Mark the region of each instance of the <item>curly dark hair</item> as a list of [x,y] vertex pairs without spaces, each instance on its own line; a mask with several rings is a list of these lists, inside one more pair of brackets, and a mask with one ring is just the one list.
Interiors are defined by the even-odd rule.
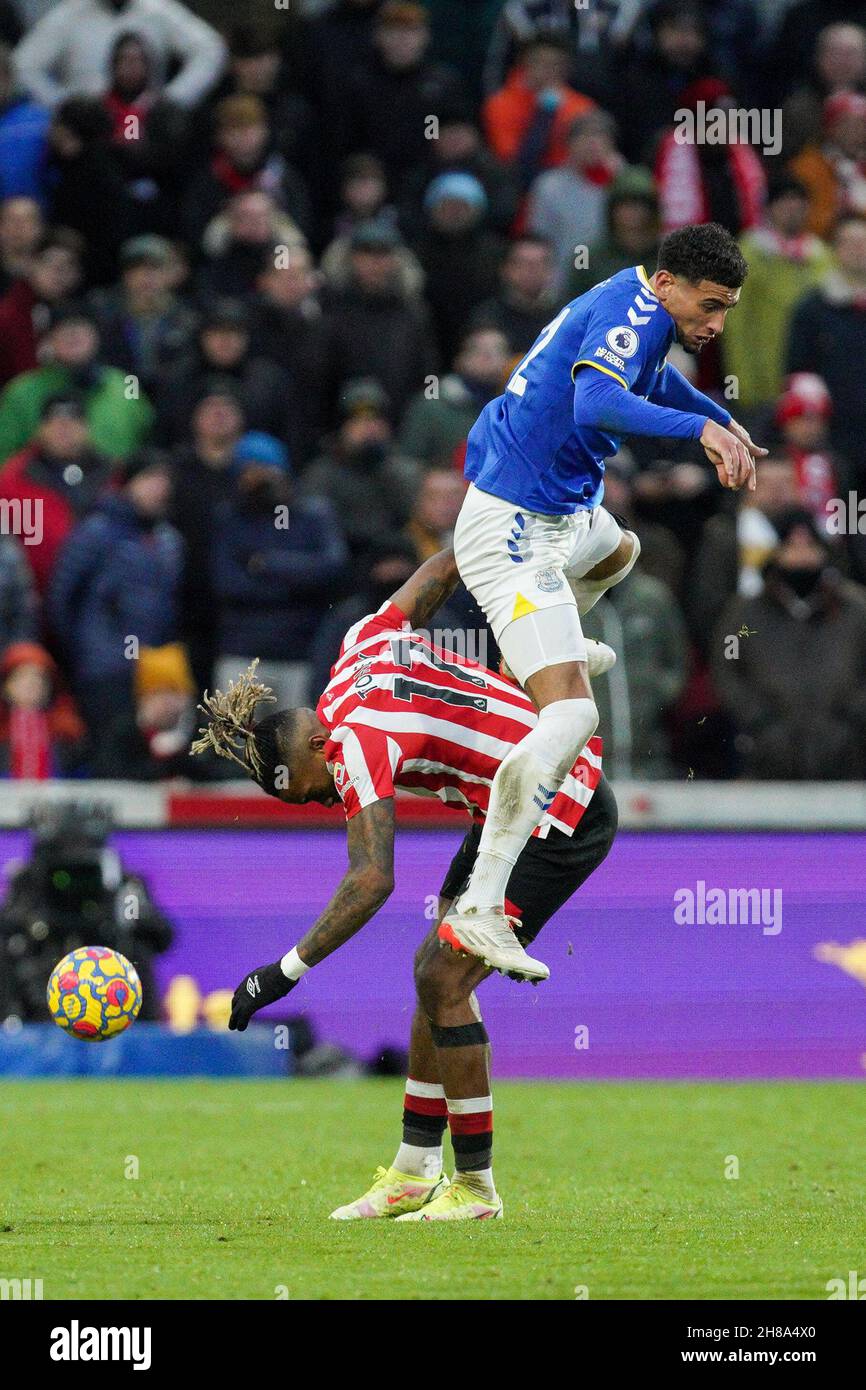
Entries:
[[695,284],[707,280],[732,289],[741,287],[748,272],[748,265],[734,237],[720,224],[712,223],[689,225],[669,233],[662,241],[658,252],[657,269],[664,269]]

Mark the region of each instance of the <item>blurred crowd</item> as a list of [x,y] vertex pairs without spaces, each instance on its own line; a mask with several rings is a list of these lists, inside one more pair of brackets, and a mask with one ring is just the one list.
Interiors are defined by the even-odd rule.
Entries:
[[[199,692],[234,677],[254,656],[281,703],[316,702],[347,626],[382,602],[424,558],[448,542],[462,501],[467,430],[562,303],[628,265],[653,267],[661,235],[690,221],[717,220],[739,237],[751,272],[720,343],[676,364],[769,447],[756,494],[726,495],[696,445],[635,438],[608,465],[605,504],[641,532],[642,562],[588,617],[587,631],[612,643],[621,659],[597,690],[609,770],[617,777],[862,778],[866,773],[866,491],[866,396],[859,373],[866,356],[866,3],[826,0],[612,0],[581,7],[568,0],[310,0],[231,25],[227,7],[165,0],[0,0],[0,773],[13,777],[222,778],[232,766],[186,757]],[[675,124],[681,111],[765,112],[760,137],[681,144]],[[496,650],[470,595],[460,589],[435,622],[492,664]]]

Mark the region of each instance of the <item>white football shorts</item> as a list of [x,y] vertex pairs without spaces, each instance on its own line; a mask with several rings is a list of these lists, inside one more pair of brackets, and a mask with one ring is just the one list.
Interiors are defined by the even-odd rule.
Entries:
[[531,512],[470,485],[454,531],[454,552],[461,578],[484,612],[499,646],[509,625],[530,614],[562,609],[559,619],[547,615],[544,620],[546,638],[559,631],[556,660],[533,660],[534,669],[519,671],[512,661],[513,644],[507,637],[503,654],[521,683],[542,666],[568,660],[586,661],[586,652],[570,580],[580,579],[617,548],[623,534],[616,520],[603,507],[557,516]]

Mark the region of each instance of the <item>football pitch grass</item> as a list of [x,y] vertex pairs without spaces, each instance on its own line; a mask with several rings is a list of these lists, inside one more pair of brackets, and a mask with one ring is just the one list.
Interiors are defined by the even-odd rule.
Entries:
[[518,1299],[573,1300],[582,1288],[590,1299],[827,1299],[826,1281],[866,1269],[862,1160],[866,1138],[866,1089],[859,1083],[499,1083],[495,1092],[497,1182],[505,1203],[505,1220],[442,1225],[328,1221],[329,1211],[363,1192],[377,1163],[390,1163],[399,1137],[402,1089],[398,1081],[271,1081],[16,1081],[0,1085],[0,1279],[43,1279],[44,1299]]

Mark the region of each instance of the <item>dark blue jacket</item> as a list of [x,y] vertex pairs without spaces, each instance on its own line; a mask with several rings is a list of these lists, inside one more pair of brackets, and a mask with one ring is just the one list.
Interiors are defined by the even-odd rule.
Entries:
[[147,525],[124,495],[111,495],[71,532],[61,550],[48,592],[48,614],[51,627],[62,646],[75,681],[132,673],[135,664],[126,654],[128,637],[136,637],[140,646],[162,645],[177,638],[177,611],[184,545],[176,528],[165,522]]
[[215,519],[212,570],[213,585],[219,606],[218,635],[220,653],[274,660],[306,661],[311,641],[321,618],[346,577],[348,554],[345,540],[330,502],[317,496],[296,499],[289,508],[289,524],[284,530],[276,527],[274,514],[252,515],[239,507],[234,497],[219,506]]

